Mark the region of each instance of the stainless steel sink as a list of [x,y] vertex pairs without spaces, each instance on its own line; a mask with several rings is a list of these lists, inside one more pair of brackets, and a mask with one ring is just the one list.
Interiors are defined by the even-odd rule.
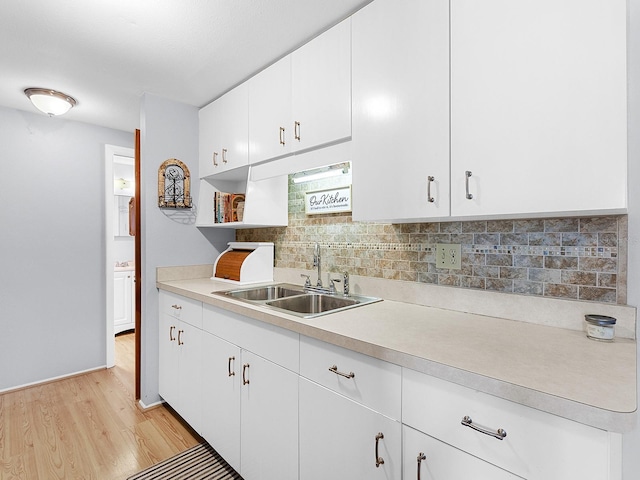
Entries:
[[253,301],[264,301],[277,299],[297,295],[301,295],[305,293],[302,287],[298,287],[281,284],[276,285],[272,285],[220,292],[214,292],[212,293],[221,294],[242,300]]
[[310,294],[281,299],[267,302],[267,305],[278,308],[304,314],[315,314],[335,310],[360,303],[358,300],[347,297],[339,297],[331,295],[321,294]]
[[233,298],[253,304],[259,304],[269,308],[305,318],[311,318],[377,302],[383,299],[358,295],[343,296],[339,294],[331,294],[305,291],[303,287],[289,284],[276,284],[274,285],[262,286],[216,292],[212,294]]

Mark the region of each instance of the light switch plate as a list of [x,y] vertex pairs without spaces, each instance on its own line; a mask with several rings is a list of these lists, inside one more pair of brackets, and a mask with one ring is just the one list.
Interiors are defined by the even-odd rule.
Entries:
[[437,268],[452,269],[461,269],[461,244],[436,244],[436,264]]

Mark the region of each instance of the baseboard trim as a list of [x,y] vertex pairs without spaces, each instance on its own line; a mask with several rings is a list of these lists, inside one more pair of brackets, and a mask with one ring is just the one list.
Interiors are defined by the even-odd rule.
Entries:
[[100,370],[108,368],[104,365],[97,367],[68,374],[50,378],[38,381],[7,388],[5,389],[0,389],[0,394],[8,393],[26,389],[31,388],[36,386],[40,386],[55,382],[66,379],[83,375]]
[[163,405],[164,403],[165,402],[161,400],[153,403],[149,405],[146,405],[142,400],[138,400],[136,404],[139,410],[143,412],[149,411],[159,407]]

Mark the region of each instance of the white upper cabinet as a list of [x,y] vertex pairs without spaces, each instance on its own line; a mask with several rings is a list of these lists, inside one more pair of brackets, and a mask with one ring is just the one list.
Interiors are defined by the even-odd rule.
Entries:
[[351,38],[350,19],[347,19],[256,75],[249,80],[249,135],[250,163],[256,163],[274,159],[351,138]]
[[[452,0],[451,5],[451,206],[453,216],[533,214],[623,210],[626,204],[626,1],[621,0]],[[473,199],[467,199],[466,179]]]
[[199,111],[199,155],[200,177],[205,177],[248,164],[248,88],[246,83],[235,88]]
[[449,216],[449,0],[376,0],[352,16],[353,134],[352,141],[354,220],[394,220]]
[[288,155],[292,152],[293,138],[293,127],[291,123],[291,108],[292,103],[291,92],[291,56],[287,56],[256,75],[248,81],[249,97],[249,155],[251,163],[257,163],[269,159],[273,159]]
[[353,16],[353,164],[354,220],[419,221],[424,219],[566,215],[591,213],[623,213],[627,207],[626,140],[626,1],[620,0],[426,0],[376,0]]
[[292,54],[293,142],[296,152],[343,140],[351,137],[351,20],[347,19],[298,49]]

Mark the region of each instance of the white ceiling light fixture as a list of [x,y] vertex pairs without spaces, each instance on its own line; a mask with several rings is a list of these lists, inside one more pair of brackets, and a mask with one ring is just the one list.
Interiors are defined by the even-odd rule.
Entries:
[[77,101],[72,97],[56,90],[41,88],[28,88],[23,91],[37,109],[50,116],[55,116],[64,114],[77,104]]

